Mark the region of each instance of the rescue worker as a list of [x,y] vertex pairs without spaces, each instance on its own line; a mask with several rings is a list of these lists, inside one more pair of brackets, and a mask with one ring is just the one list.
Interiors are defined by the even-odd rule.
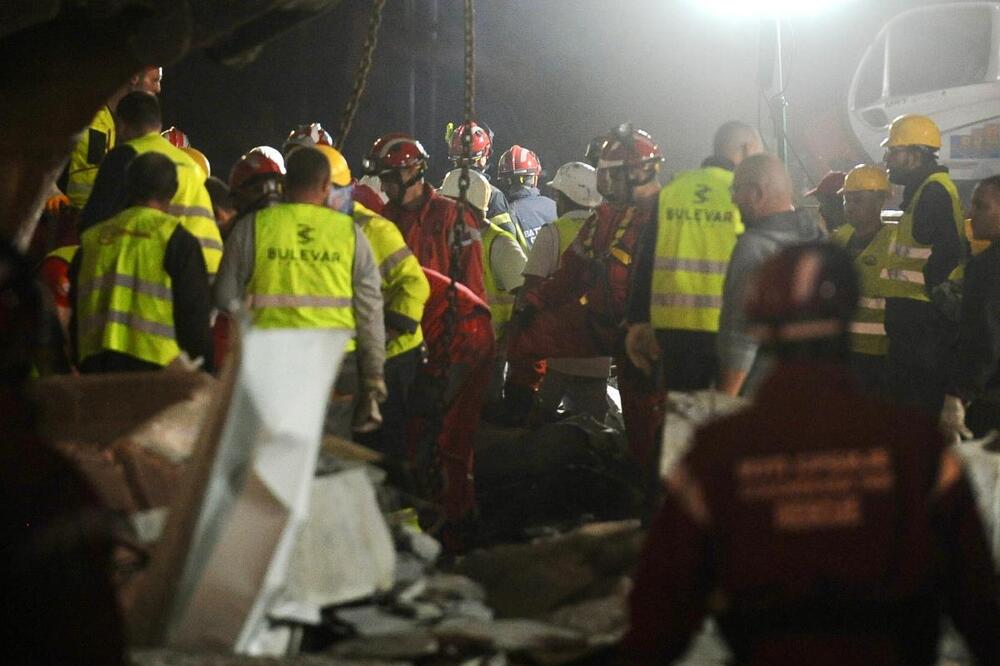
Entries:
[[859,292],[849,256],[832,244],[812,243],[782,250],[765,262],[748,292],[747,317],[778,364],[750,407],[698,429],[691,447],[669,474],[663,506],[650,530],[635,575],[629,602],[631,626],[623,642],[624,660],[636,664],[666,664],[681,656],[708,613],[714,616],[737,664],[813,664],[818,665],[937,664],[941,611],[948,614],[981,665],[1000,661],[1000,606],[995,571],[971,489],[958,456],[946,447],[933,422],[917,410],[873,400],[854,386],[847,363],[849,325]]
[[209,322],[211,307],[208,279],[201,246],[178,218],[168,214],[178,188],[178,168],[170,158],[154,150],[131,159],[125,173],[126,209],[83,232],[80,247],[70,265],[70,301],[74,306],[69,329],[77,367],[82,372],[113,372],[152,370],[171,365],[183,351],[193,361],[202,360],[202,368],[210,372],[214,368]]
[[524,304],[515,315],[516,333],[509,342],[509,358],[539,358],[614,356],[618,369],[618,384],[622,397],[623,413],[630,450],[635,460],[651,472],[658,466],[656,434],[662,419],[663,391],[631,365],[624,353],[624,321],[634,256],[644,229],[654,218],[660,185],[657,177],[663,158],[660,148],[648,133],[625,124],[613,130],[605,140],[597,170],[597,186],[605,201],[585,223],[562,257],[562,263],[555,273],[535,288],[524,290]]
[[466,209],[463,221],[457,220],[457,210],[455,202],[439,194],[425,179],[428,156],[420,142],[403,133],[392,133],[377,139],[363,165],[367,174],[379,176],[381,187],[389,199],[381,213],[397,225],[411,250],[422,266],[447,275],[452,275],[452,256],[456,239],[460,246],[458,265],[454,267],[454,275],[480,298],[486,299],[481,237],[473,212]]
[[358,433],[357,440],[400,462],[405,459],[405,423],[409,410],[410,393],[422,356],[423,336],[420,324],[425,304],[430,294],[430,288],[423,271],[394,224],[352,199],[354,187],[349,167],[343,155],[333,147],[321,144],[316,147],[328,158],[331,176],[331,192],[326,204],[350,215],[369,243],[381,277],[386,335],[386,359],[384,369],[387,397],[380,407],[383,422],[380,428],[370,433]]
[[118,90],[97,113],[78,141],[71,154],[66,174],[66,182],[63,188],[70,201],[71,206],[78,212],[84,208],[92,190],[101,162],[106,154],[116,146],[115,117],[117,105],[126,94],[135,91],[143,91],[157,96],[161,92],[162,67],[147,67],[130,77],[127,85]]
[[724,280],[730,257],[743,228],[739,210],[730,196],[734,170],[748,157],[764,152],[763,143],[756,129],[737,120],[722,124],[713,138],[713,155],[703,161],[701,168],[677,174],[659,193],[657,222],[647,227],[646,235],[640,242],[628,312],[629,326],[626,347],[633,363],[647,374],[661,372],[665,386],[678,391],[706,390],[718,380],[718,364],[716,347]]
[[[474,122],[468,123],[462,123],[456,128],[450,122],[446,130],[446,141],[448,145],[448,159],[454,169],[463,166],[463,137],[467,131],[471,131],[470,144],[470,157],[469,166],[489,179],[487,170],[492,152],[494,132],[485,124]],[[490,183],[490,197],[486,215],[487,219],[493,219],[500,214],[509,213],[509,205],[505,195],[496,185]],[[504,230],[515,234],[515,229],[504,226]]]
[[[585,223],[603,199],[597,188],[596,168],[582,162],[570,162],[559,167],[553,179],[547,185],[557,193],[557,219],[541,228],[530,251],[524,270],[525,288],[535,287],[559,268],[563,254],[571,245]],[[554,414],[561,404],[568,412],[589,414],[602,424],[608,409],[607,384],[612,359],[608,356],[547,359],[545,376],[537,393],[538,405],[543,414]]]
[[[238,220],[229,238],[212,295],[217,308],[230,313],[246,299],[254,326],[265,328],[325,328],[349,330],[354,334],[341,367],[327,421],[327,431],[350,440],[352,428],[369,430],[382,421],[374,404],[387,397],[383,374],[385,355],[385,333],[381,281],[369,242],[357,229],[351,217],[326,206],[331,188],[330,166],[325,154],[314,148],[298,148],[289,157],[285,179],[285,202],[264,208]],[[359,397],[353,418],[355,396]]]
[[233,201],[229,187],[226,182],[215,176],[210,176],[206,181],[205,185],[212,203],[213,214],[223,239],[227,237],[232,225],[235,221],[237,212]]
[[880,397],[887,397],[885,359],[888,343],[885,331],[885,301],[880,274],[886,263],[895,228],[882,222],[881,212],[890,193],[890,185],[885,170],[877,166],[859,165],[846,174],[842,191],[846,224],[838,228],[831,238],[833,242],[845,248],[854,261],[860,284],[860,297],[858,306],[850,325],[851,365],[863,388],[868,392]]
[[[516,294],[524,281],[522,273],[527,260],[523,251],[513,236],[485,217],[491,192],[489,181],[480,172],[469,169],[470,180],[466,197],[480,226],[483,248],[484,282],[495,340],[502,341],[513,312]],[[501,353],[496,358],[487,396],[489,402],[499,401],[502,396],[506,355]],[[440,189],[442,195],[456,200],[460,194],[461,167],[447,173]]]
[[[413,414],[407,425],[407,438],[414,475],[426,489],[434,493],[442,507],[445,523],[440,538],[446,550],[453,552],[466,549],[475,538],[474,440],[485,400],[495,349],[489,310],[485,302],[463,284],[455,282],[455,309],[452,332],[447,332],[450,278],[425,266],[424,271],[432,290],[421,323],[427,344],[428,360],[419,369],[413,391]],[[441,396],[441,405],[437,404],[436,396]]]
[[960,437],[983,436],[991,429],[1000,429],[1000,176],[992,176],[980,182],[973,193],[971,212],[975,238],[990,241],[989,248],[970,258],[965,268],[959,329],[957,358],[942,409],[940,423],[951,441],[957,441]]
[[941,146],[940,130],[933,120],[924,116],[908,114],[896,118],[890,126],[889,135],[882,144],[886,149],[885,159],[890,181],[904,187],[902,205],[903,215],[898,224],[889,264],[884,272],[886,301],[885,325],[889,341],[887,364],[889,387],[895,399],[908,404],[917,404],[935,416],[941,411],[958,328],[934,302],[939,287],[945,287],[950,275],[965,262],[967,250],[964,235],[964,220],[958,192],[945,167],[937,164],[937,153]]
[[204,183],[206,177],[201,169],[189,155],[172,145],[160,135],[162,124],[160,106],[156,97],[148,92],[137,91],[128,94],[119,103],[117,109],[119,145],[108,154],[102,163],[90,198],[80,217],[79,229],[82,233],[97,223],[114,215],[124,207],[124,174],[128,164],[138,155],[148,152],[158,152],[170,158],[177,167],[179,185],[168,212],[179,218],[184,226],[200,243],[210,279],[215,276],[222,253],[222,241],[212,210],[211,200]]
[[537,186],[542,170],[539,159],[534,152],[515,144],[502,154],[498,161],[497,170],[498,184],[507,196],[511,216],[517,224],[515,231],[520,233],[519,241],[524,245],[525,251],[529,250],[540,228],[557,218],[556,204],[551,198],[541,195]]
[[239,218],[280,202],[282,197],[285,168],[284,158],[275,148],[268,146],[258,146],[251,149],[240,158],[230,171],[228,185]]
[[841,192],[844,185],[846,174],[840,171],[829,171],[814,188],[805,193],[804,197],[813,197],[819,202],[819,213],[828,235],[832,234],[843,226],[845,222],[844,198]]
[[792,202],[793,186],[784,165],[777,157],[769,154],[760,154],[746,158],[735,171],[732,186],[732,200],[739,208],[745,231],[736,242],[727,267],[723,288],[717,343],[720,369],[720,391],[734,396],[753,390],[763,371],[763,362],[757,359],[758,342],[747,333],[743,311],[744,296],[753,274],[765,259],[787,246],[820,238],[819,230],[813,222],[796,211]]

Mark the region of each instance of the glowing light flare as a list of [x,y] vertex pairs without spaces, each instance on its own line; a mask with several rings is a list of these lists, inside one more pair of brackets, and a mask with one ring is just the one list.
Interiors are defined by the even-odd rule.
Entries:
[[781,18],[786,17],[818,14],[839,5],[845,4],[852,0],[692,0],[693,3],[719,15],[730,17],[741,17],[760,16]]

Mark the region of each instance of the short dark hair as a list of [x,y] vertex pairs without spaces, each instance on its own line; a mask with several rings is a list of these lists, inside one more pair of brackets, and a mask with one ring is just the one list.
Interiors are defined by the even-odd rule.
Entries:
[[135,129],[153,131],[159,129],[162,124],[162,119],[160,105],[156,95],[140,90],[131,92],[124,96],[119,102],[116,108],[116,113],[119,123]]
[[234,210],[236,207],[232,199],[230,188],[224,181],[215,176],[211,176],[205,182],[205,186],[211,199],[213,207],[217,209],[230,209]]
[[320,186],[330,181],[330,168],[328,159],[322,152],[312,147],[302,147],[291,152],[287,159],[286,165],[285,184],[286,191],[301,191],[311,189]]
[[993,189],[996,194],[1000,194],[1000,175],[994,175],[982,179],[977,185],[978,188],[989,187]]
[[129,165],[126,171],[126,197],[128,205],[136,205],[151,201],[170,201],[176,193],[178,186],[177,168],[173,161],[164,155],[156,152],[147,152],[136,157]]

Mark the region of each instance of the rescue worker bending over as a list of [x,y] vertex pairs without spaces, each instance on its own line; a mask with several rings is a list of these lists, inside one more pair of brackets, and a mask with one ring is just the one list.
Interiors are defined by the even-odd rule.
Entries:
[[[411,250],[423,267],[432,269],[446,275],[454,274],[480,298],[485,299],[483,257],[480,231],[472,211],[466,210],[463,220],[458,220],[455,202],[439,194],[424,178],[429,157],[420,143],[406,134],[394,133],[383,136],[376,141],[364,163],[366,174],[379,176],[381,187],[389,198],[381,214],[396,224]],[[452,267],[452,252],[455,239],[460,243],[458,266]]]
[[518,327],[508,343],[509,358],[541,358],[615,356],[619,370],[618,380],[630,450],[635,460],[652,470],[656,467],[656,433],[662,418],[663,392],[631,365],[624,353],[624,321],[634,258],[643,229],[654,220],[660,185],[657,176],[663,157],[660,148],[648,133],[625,124],[612,131],[605,140],[597,170],[597,186],[605,201],[585,223],[563,256],[560,268],[537,287],[524,292],[524,304],[515,316]]
[[[463,164],[463,138],[466,132],[471,132],[470,143],[470,155],[469,166],[489,179],[487,170],[493,146],[493,131],[484,123],[473,122],[463,123],[455,129],[450,122],[446,131],[446,141],[448,145],[448,159],[453,168],[460,168]],[[496,185],[490,183],[490,196],[486,214],[487,219],[492,219],[503,213],[509,213],[509,205],[505,195]],[[514,226],[501,226],[506,231],[516,235]]]
[[745,159],[735,171],[732,187],[732,197],[740,212],[745,231],[737,241],[729,261],[724,282],[717,343],[720,366],[720,391],[736,396],[742,391],[752,391],[763,370],[763,363],[757,359],[758,342],[747,333],[743,309],[744,295],[754,272],[770,256],[787,246],[819,238],[819,231],[813,222],[796,211],[792,202],[793,190],[791,181],[783,163],[774,155],[760,154]]
[[[490,183],[480,172],[469,170],[470,181],[466,197],[480,226],[484,256],[484,280],[488,305],[491,313],[494,336],[498,342],[502,341],[513,312],[516,294],[524,281],[522,273],[527,260],[523,251],[513,236],[485,216],[490,196]],[[491,402],[500,400],[503,386],[506,354],[497,354],[487,399]],[[447,172],[440,191],[445,196],[455,199],[459,197],[461,168]],[[501,214],[508,219],[507,214]]]
[[881,276],[885,279],[886,311],[885,324],[889,342],[887,365],[889,388],[897,401],[921,406],[931,414],[937,415],[941,409],[958,327],[932,301],[954,271],[964,263],[967,250],[964,238],[964,222],[958,192],[945,167],[937,164],[937,152],[941,146],[940,130],[929,117],[904,114],[891,123],[888,137],[882,144],[886,149],[885,160],[891,182],[904,186],[902,208],[904,213],[897,226],[896,236],[889,253],[889,264]]
[[213,360],[209,321],[211,307],[207,274],[200,244],[169,211],[178,186],[176,164],[158,152],[147,152],[130,161],[125,174],[126,208],[115,216],[88,229],[81,235],[81,245],[70,266],[70,302],[75,305],[69,326],[77,367],[82,372],[112,372],[154,370],[170,364],[184,351],[191,360],[202,359],[203,369],[212,370]]
[[178,187],[168,211],[180,219],[183,225],[200,243],[210,279],[215,276],[222,253],[222,239],[212,211],[211,199],[204,185],[206,177],[202,170],[190,156],[161,136],[162,122],[159,103],[155,95],[137,90],[125,96],[117,106],[119,145],[107,155],[101,165],[90,197],[81,215],[79,226],[81,233],[124,208],[124,174],[129,162],[137,156],[149,152],[157,152],[166,156],[176,164]]
[[626,344],[630,360],[648,374],[662,371],[663,383],[672,390],[691,391],[707,389],[716,382],[718,374],[716,341],[722,304],[723,284],[732,251],[743,228],[740,212],[730,196],[734,170],[748,157],[763,152],[763,143],[756,129],[739,121],[730,121],[721,126],[715,134],[713,155],[705,159],[700,169],[679,173],[659,193],[657,221],[648,227],[639,247],[634,285],[630,298],[628,318],[630,323]]
[[747,317],[766,350],[777,357],[777,364],[749,408],[698,429],[689,450],[669,474],[663,506],[650,530],[635,576],[630,599],[630,628],[623,644],[626,661],[635,664],[668,664],[681,655],[707,615],[713,615],[738,665],[935,665],[943,611],[949,615],[980,664],[1000,664],[1000,606],[995,571],[971,489],[957,454],[947,448],[933,421],[918,410],[875,401],[854,387],[848,366],[849,326],[859,293],[850,257],[832,244],[813,243],[786,249],[765,262],[748,292]]
[[881,212],[891,189],[885,170],[877,166],[858,165],[847,174],[842,191],[846,224],[837,229],[830,240],[845,248],[852,258],[860,280],[860,300],[850,325],[851,365],[865,390],[877,396],[887,398],[885,358],[888,345],[885,329],[885,301],[881,271],[885,268],[896,227],[882,223]]
[[327,157],[331,171],[331,191],[327,198],[327,205],[351,216],[370,244],[381,278],[386,336],[386,359],[384,372],[388,396],[381,406],[383,424],[377,431],[356,435],[360,442],[398,460],[405,459],[405,421],[409,411],[410,393],[422,355],[423,334],[420,323],[431,290],[423,271],[394,224],[353,199],[354,187],[348,165],[342,154],[334,148],[321,144],[316,147]]
[[502,154],[498,161],[497,170],[497,177],[499,185],[506,195],[509,203],[508,211],[516,224],[514,234],[527,252],[530,248],[540,228],[557,217],[555,202],[548,197],[541,195],[537,186],[542,170],[539,159],[534,152],[515,144]]
[[953,442],[961,437],[984,436],[991,429],[1000,430],[1000,176],[992,176],[979,183],[973,194],[971,211],[973,232],[976,239],[988,241],[990,247],[969,259],[965,269],[958,341],[957,362],[954,366],[940,419],[940,424]]
[[[596,168],[582,162],[570,162],[561,166],[548,184],[557,194],[556,204],[559,218],[541,228],[530,251],[524,270],[524,281],[527,288],[535,287],[559,268],[563,254],[573,242],[587,219],[594,215],[594,208],[602,203],[603,199],[597,188]],[[586,413],[602,424],[608,411],[607,382],[610,373],[611,359],[608,355],[585,358],[551,358],[546,361],[546,372],[537,396],[539,407],[544,414],[554,414],[561,404],[569,412]]]
[[[254,325],[261,328],[334,328],[355,332],[338,375],[326,430],[346,439],[351,438],[351,428],[369,429],[381,421],[374,403],[385,398],[386,391],[383,376],[385,337],[381,283],[370,245],[349,216],[325,206],[332,186],[328,159],[316,148],[300,148],[290,155],[285,182],[285,202],[266,208],[239,219],[229,237],[213,293],[216,308],[230,312],[245,299]],[[359,369],[361,397],[352,422],[353,400],[357,393]]]

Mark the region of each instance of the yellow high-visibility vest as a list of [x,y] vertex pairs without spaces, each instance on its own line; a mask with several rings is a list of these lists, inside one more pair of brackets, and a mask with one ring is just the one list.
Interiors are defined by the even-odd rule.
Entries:
[[680,174],[660,191],[658,206],[658,225],[651,294],[651,324],[658,329],[678,329],[714,332],[718,331],[724,281],[730,257],[743,227],[739,211],[731,199],[732,172],[718,167],[706,167]]
[[558,234],[560,264],[563,255],[573,242],[579,233],[589,216],[573,216],[565,215],[552,222]]
[[386,309],[404,316],[418,323],[416,330],[412,333],[403,333],[386,343],[386,358],[392,358],[417,347],[423,342],[422,328],[418,324],[422,320],[424,306],[430,294],[430,286],[419,262],[410,250],[396,224],[354,201],[353,218],[370,244],[382,279],[382,292]]
[[157,133],[154,132],[127,142],[139,154],[147,152],[158,152],[168,157],[177,167],[178,189],[170,204],[168,212],[180,219],[183,225],[198,241],[201,246],[209,278],[214,278],[221,260],[223,247],[221,236],[214,215],[211,200],[205,185],[205,179],[200,167],[185,153]]
[[105,154],[114,147],[116,138],[114,117],[109,107],[105,104],[97,113],[76,144],[70,157],[68,168],[67,189],[66,194],[72,206],[82,210],[90,195],[102,160]]
[[[888,340],[885,329],[885,295],[883,291],[884,281],[879,277],[888,259],[888,254],[896,230],[894,225],[883,225],[862,252],[853,260],[859,277],[860,296],[858,306],[850,326],[850,351],[862,354],[884,356],[888,349]],[[831,238],[832,242],[846,248],[856,231],[849,223],[838,228]]]
[[84,232],[81,237],[82,257],[77,284],[76,297],[78,352],[80,361],[106,350],[123,353],[148,362],[166,366],[180,354],[174,330],[172,282],[163,265],[169,239],[180,224],[180,220],[155,209],[137,206],[129,208]]
[[[960,238],[964,238],[965,231],[964,222],[958,191],[950,177],[946,173],[938,172],[930,175],[918,188],[898,223],[896,233],[888,251],[888,260],[880,275],[885,284],[881,288],[886,297],[908,298],[921,301],[930,301],[925,285],[924,268],[933,248],[917,242],[913,236],[913,216],[924,189],[929,183],[936,182],[943,186],[951,199],[953,223]],[[960,280],[963,272],[961,264],[951,275],[952,279]]]
[[55,258],[59,258],[63,260],[67,263],[71,263],[75,256],[80,246],[78,245],[67,245],[58,247],[49,252],[46,256],[46,258],[54,257]]
[[[353,269],[356,239],[356,227],[351,217],[322,206],[294,203],[283,203],[255,212],[255,265],[247,290],[253,323],[260,328],[336,328],[354,331],[356,327],[353,306]],[[348,344],[348,350],[354,350],[354,339]]]
[[[512,317],[515,301],[515,295],[500,288],[498,284],[492,267],[491,256],[493,242],[500,237],[505,237],[517,244],[517,240],[514,235],[500,228],[490,220],[486,220],[486,226],[482,231],[484,282],[487,300],[490,310],[494,334],[499,337],[505,325]],[[494,217],[502,217],[505,213]]]

